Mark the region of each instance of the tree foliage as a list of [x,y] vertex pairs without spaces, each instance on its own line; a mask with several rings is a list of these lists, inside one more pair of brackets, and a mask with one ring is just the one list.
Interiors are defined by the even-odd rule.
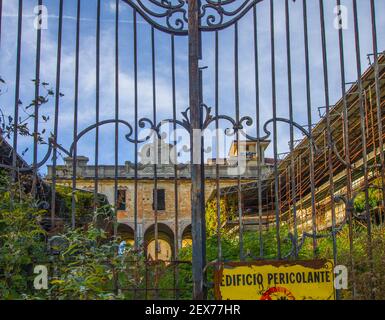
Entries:
[[12,196],[9,186],[7,175],[3,172],[2,176],[0,173],[0,267],[0,299],[12,299],[19,298],[31,290],[32,271],[34,265],[38,262],[46,262],[46,248],[45,244],[46,234],[40,225],[39,221],[45,212],[37,207],[35,201],[26,194],[16,197]]
[[59,254],[54,257],[53,264],[55,268],[47,295],[52,299],[66,299],[75,300],[123,299],[127,297],[127,292],[120,290],[139,285],[141,279],[136,277],[136,274],[132,267],[135,259],[140,263],[140,258],[131,247],[127,248],[123,255],[117,255],[118,242],[108,238],[108,235],[102,230],[90,225],[86,231],[81,229],[73,230],[69,230],[64,234],[60,236],[61,242],[58,242],[64,244],[64,249],[52,247],[52,250],[61,250]]

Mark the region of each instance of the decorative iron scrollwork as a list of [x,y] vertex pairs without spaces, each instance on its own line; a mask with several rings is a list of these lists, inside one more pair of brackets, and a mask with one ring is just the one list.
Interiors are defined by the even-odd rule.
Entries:
[[188,21],[187,17],[188,9],[187,0],[122,0],[135,10],[151,25],[157,29],[169,33],[179,35],[188,35]]
[[[137,11],[148,23],[157,29],[171,34],[180,35],[188,35],[188,0],[122,0]],[[199,12],[200,22],[200,28],[202,32],[222,30],[230,26],[243,17],[250,9],[263,0],[201,0],[200,13]]]
[[[250,127],[253,125],[253,121],[251,117],[247,116],[243,117],[237,121],[229,116],[225,115],[212,115],[212,108],[207,106],[206,104],[202,104],[201,107],[203,112],[202,127],[202,131],[206,130],[210,125],[218,120],[224,120],[230,123],[233,133],[239,132],[242,136],[251,141],[258,141],[258,138],[248,135],[244,130],[245,126]],[[189,113],[190,115],[190,108],[188,108],[182,113],[182,120],[174,119],[167,119],[163,120],[157,124],[154,124],[150,119],[146,118],[140,119],[138,123],[140,128],[145,128],[145,123],[149,124],[149,129],[156,133],[159,139],[166,138],[161,133],[161,127],[167,123],[174,124],[183,128],[191,134],[193,129],[191,123]],[[146,137],[146,141],[150,139],[153,133]],[[129,141],[134,142],[130,140],[126,137]],[[146,142],[142,140],[141,142]]]
[[272,133],[268,128],[268,126],[272,123],[276,122],[277,123],[279,122],[288,124],[301,131],[302,134],[311,141],[314,149],[316,153],[320,153],[320,148],[316,145],[315,140],[311,132],[310,132],[303,126],[292,120],[284,118],[274,118],[265,122],[263,129],[266,135],[260,138],[262,140],[268,140]]
[[[124,135],[128,142],[135,144],[141,144],[150,141],[151,138],[155,136],[159,139],[164,139],[168,137],[161,133],[161,127],[166,124],[174,124],[183,128],[191,135],[193,131],[190,119],[190,108],[188,108],[182,113],[182,119],[165,119],[155,125],[149,118],[142,118],[138,120],[138,128],[149,130],[149,134],[145,137],[141,139],[138,138],[139,134],[135,135],[135,131],[132,125],[125,120],[117,119],[104,120],[87,127],[78,134],[73,141],[68,149],[59,144],[55,143],[54,137],[50,137],[47,143],[48,149],[42,160],[36,164],[36,166],[31,165],[21,168],[8,165],[0,164],[0,168],[3,168],[20,172],[29,172],[35,169],[41,168],[51,157],[54,148],[62,152],[68,157],[73,158],[76,144],[88,133],[97,128],[110,124],[119,124],[128,128],[128,133]],[[218,120],[224,120],[229,122],[232,130],[231,136],[238,133],[249,140],[253,141],[257,141],[258,139],[247,134],[244,130],[245,126],[252,126],[253,122],[252,118],[247,116],[242,118],[238,121],[226,115],[219,115],[215,116],[211,114],[212,108],[202,103],[203,118],[202,125],[202,133],[213,123]],[[182,149],[186,152],[190,151],[188,147]],[[139,163],[137,168],[141,169],[142,167]],[[185,166],[180,166],[182,170]],[[230,129],[229,127],[226,131]]]
[[[357,197],[361,192],[364,192],[364,190],[358,190],[352,194],[350,199],[343,195],[338,195],[334,196],[334,201],[337,203],[343,203],[345,207],[345,214],[343,219],[338,226],[333,227],[331,231],[324,233],[315,233],[304,232],[301,237],[296,239],[293,233],[289,232],[287,239],[291,242],[291,251],[283,258],[286,259],[291,257],[295,257],[295,252],[300,252],[304,245],[307,238],[312,239],[320,239],[331,238],[341,232],[344,227],[349,223],[351,219],[355,219],[360,220],[363,218],[366,220],[368,219],[368,214],[363,214],[363,217],[359,215],[356,211],[354,204]],[[377,187],[375,186],[369,186],[372,187]]]
[[224,29],[230,26],[236,22],[240,19],[252,8],[256,5],[263,0],[242,0],[244,1],[236,0],[205,0],[201,6],[200,12],[201,26],[201,31],[215,31]]

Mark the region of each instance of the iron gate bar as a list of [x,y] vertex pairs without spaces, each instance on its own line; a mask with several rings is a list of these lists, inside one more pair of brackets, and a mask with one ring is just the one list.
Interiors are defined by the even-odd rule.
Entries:
[[[203,187],[204,181],[202,181],[202,168],[204,171],[204,163],[196,164],[193,160],[201,157],[200,150],[196,150],[195,146],[199,145],[193,130],[200,130],[202,123],[200,105],[200,95],[199,52],[200,41],[199,30],[199,9],[198,5],[199,1],[190,1],[188,6],[189,36],[189,90],[191,125],[190,140],[191,138],[191,157],[192,161],[191,168],[192,194],[191,193],[192,213],[193,261],[192,271],[193,275],[193,298],[197,300],[204,300],[206,297],[206,290],[204,286],[204,268],[206,263],[205,250],[205,236],[203,232],[205,224],[205,216],[204,205],[202,197]],[[196,153],[199,153],[199,157],[197,157]]]
[[276,222],[277,253],[277,258],[281,259],[282,255],[281,254],[280,224],[279,203],[279,187],[278,189],[279,184],[278,159],[278,151],[277,130],[276,89],[276,84],[275,47],[275,38],[274,15],[274,7],[273,0],[270,0],[270,22],[271,60],[271,70],[272,96],[273,130],[274,140],[273,138],[274,160],[274,174],[275,178],[274,180],[275,206],[274,206]]
[[[240,245],[239,252],[240,260],[244,261],[243,236],[243,221],[242,198],[242,189],[239,170],[241,149],[242,147],[240,143],[240,136],[238,131],[236,131],[237,151],[237,160],[238,164],[237,183],[238,212],[239,226],[239,241]],[[235,69],[234,76],[235,100],[235,117],[237,124],[240,120],[239,99],[239,66],[238,37],[238,22],[235,22],[234,27],[234,59],[235,63],[234,68]]]
[[216,121],[215,119],[216,137],[216,207],[217,229],[217,242],[218,250],[217,259],[221,262],[223,258],[222,255],[221,229],[222,225],[221,220],[220,191],[219,170],[219,156],[220,158],[219,149],[219,117],[218,119],[219,113],[219,35],[218,31],[215,31],[215,113]]
[[75,221],[76,213],[76,201],[75,197],[77,181],[77,152],[78,120],[78,110],[79,88],[79,72],[80,38],[80,28],[81,6],[81,0],[77,0],[76,35],[75,61],[75,82],[74,113],[74,117],[73,140],[74,140],[72,156],[72,175],[73,173],[72,182],[72,212],[71,216],[72,224],[72,228],[75,229],[76,225],[76,219]]
[[330,187],[329,187],[331,202],[332,228],[333,254],[333,258],[335,265],[337,260],[336,253],[336,240],[335,225],[336,221],[334,200],[334,196],[335,188],[334,190],[333,167],[332,157],[333,155],[333,147],[332,149],[333,141],[331,128],[330,107],[329,80],[329,74],[328,67],[327,63],[328,55],[326,44],[325,18],[324,13],[324,0],[319,0],[321,28],[322,48],[323,71],[324,79],[324,89],[326,109],[327,140],[328,150],[328,163],[329,181]]
[[[177,157],[176,146],[177,142],[176,127],[176,121],[177,117],[176,112],[176,91],[175,58],[175,36],[171,35],[171,55],[172,91],[172,101],[173,123],[173,143],[174,147],[173,151],[173,155],[175,162],[173,167],[174,173],[174,206],[175,212],[174,221],[175,225],[174,230],[174,250],[173,255],[176,260],[178,256],[178,241],[179,207],[179,199],[178,194],[179,190],[178,185],[178,174]],[[178,269],[176,265],[174,265],[174,288],[177,288],[178,276]],[[179,292],[175,291],[175,295],[174,298],[177,298]]]
[[262,205],[263,207],[262,198],[262,163],[261,142],[261,138],[260,136],[261,132],[260,109],[259,81],[259,69],[258,48],[259,50],[258,41],[258,30],[257,9],[255,5],[253,8],[253,15],[254,49],[254,53],[255,91],[255,105],[256,121],[257,153],[257,185],[258,199],[258,214],[259,220],[258,224],[259,238],[259,256],[262,260],[263,256],[263,246],[262,223]]
[[295,246],[294,258],[298,258],[297,245],[297,241],[298,237],[297,226],[296,189],[295,174],[294,152],[294,129],[293,124],[294,120],[293,109],[293,93],[292,86],[291,49],[290,26],[289,0],[285,0],[285,11],[286,33],[287,61],[288,85],[289,108],[290,128],[290,140],[289,144],[291,157],[290,172],[290,178],[292,195],[291,193],[292,201],[293,212],[294,226],[293,225],[294,232],[294,248]]
[[257,178],[258,205],[259,227],[259,254],[262,259],[264,255],[264,248],[262,230],[262,192],[262,180],[261,159],[262,155],[261,151],[260,126],[260,100],[259,77],[259,69],[258,48],[259,50],[258,41],[258,37],[257,26],[258,28],[257,12],[256,6],[253,7],[253,19],[254,41],[254,54],[255,74],[256,112],[256,126],[257,148]]
[[[134,185],[134,233],[135,249],[139,250],[141,245],[140,236],[142,236],[143,231],[142,229],[139,235],[138,222],[138,181],[139,175],[138,150],[138,146],[140,142],[138,133],[140,120],[139,121],[138,104],[139,106],[138,93],[139,88],[138,85],[138,41],[137,18],[137,10],[133,7],[132,13],[133,17],[133,49],[134,53],[133,57],[134,63],[134,114],[135,124],[134,128],[135,132],[134,137],[134,180],[135,178]],[[159,292],[158,284],[156,283],[155,292],[156,298],[158,298]],[[134,292],[134,299],[138,298],[137,297],[138,288],[136,288]],[[158,270],[157,265],[155,270],[156,274],[156,281],[158,276]],[[145,287],[147,288],[147,282]]]
[[[354,32],[355,37],[354,39],[355,43],[356,57],[356,67],[358,80],[357,82],[357,86],[359,98],[360,127],[361,132],[362,152],[364,164],[363,163],[364,179],[365,186],[368,186],[368,171],[366,143],[366,130],[364,121],[365,119],[365,112],[363,102],[362,86],[362,82],[361,75],[362,77],[361,65],[361,61],[360,36],[358,26],[358,19],[357,4],[355,0],[353,0],[354,29],[355,33]],[[369,195],[365,190],[365,211],[370,220],[369,198]],[[369,259],[371,259],[371,254],[369,251]]]
[[[61,66],[62,44],[63,22],[63,1],[65,0],[60,0],[59,7],[58,31],[57,38],[57,45],[56,68],[56,77],[55,100],[55,107],[53,138],[53,144],[52,165],[52,187],[51,192],[52,196],[51,203],[51,227],[55,229],[56,207],[56,177],[57,155],[58,131],[59,117],[60,90],[61,80]],[[99,90],[96,90],[98,95]],[[97,188],[94,189],[97,191]]]
[[[113,230],[114,238],[117,238],[118,206],[118,164],[119,139],[119,125],[118,121],[119,117],[119,80],[119,21],[120,1],[116,0],[115,3],[115,141],[114,152],[115,150],[114,159],[115,163],[114,168],[114,211]],[[135,23],[135,17],[134,20],[134,27],[136,26]],[[135,34],[134,32],[134,40],[135,38]]]
[[[380,147],[384,145],[383,132],[383,125],[381,119],[382,119],[381,106],[381,100],[380,102],[381,95],[381,85],[379,79],[378,45],[377,38],[376,15],[375,12],[376,12],[374,0],[371,0],[370,3],[371,11],[372,33],[373,52],[375,73],[375,86],[376,96],[377,116],[378,120],[377,125],[378,125],[379,143]],[[382,196],[383,212],[385,212],[385,167],[385,156],[383,148],[380,148],[380,161],[382,170],[380,171],[382,183]]]
[[[100,119],[100,57],[101,49],[100,45],[101,35],[101,0],[97,0],[96,26],[96,73],[95,86],[96,90],[95,101],[95,123],[99,123]],[[95,129],[95,150],[94,154],[95,160],[95,169],[94,175],[95,173],[94,188],[94,209],[96,210],[99,204],[98,203],[97,197],[99,189],[99,125]]]
[[[159,155],[157,141],[155,136],[154,138],[153,149],[155,161],[154,162],[154,189],[153,193],[154,215],[154,225],[155,249],[154,256],[156,261],[158,261],[159,246],[158,237],[158,199],[157,195],[158,191],[158,182],[157,167],[158,159]],[[153,25],[151,28],[151,45],[152,67],[152,82],[153,104],[153,123],[157,123],[157,116],[156,118],[157,111],[156,88],[156,77],[155,73],[156,69],[155,48],[155,31]],[[158,289],[158,270],[156,267],[155,272],[155,288]],[[158,291],[156,291],[156,296],[158,295]]]
[[[39,114],[40,92],[40,70],[41,48],[41,29],[37,27],[36,36],[36,49],[35,72],[35,93],[34,108],[34,112],[33,145],[33,175],[32,188],[32,192],[31,192],[34,197],[36,196],[37,180],[37,169],[38,171],[37,164],[38,149],[39,127]],[[38,0],[39,10],[40,10],[43,3],[42,0]]]
[[[200,151],[200,160],[201,182],[200,199],[201,221],[201,230],[202,238],[200,239],[202,243],[202,255],[204,264],[203,265],[203,271],[202,280],[204,289],[202,294],[205,299],[207,299],[207,290],[208,288],[204,285],[207,281],[207,276],[205,271],[205,267],[207,263],[206,256],[206,211],[205,190],[206,192],[205,183],[206,180],[205,175],[205,164],[204,157],[205,149],[203,132],[209,125],[211,121],[207,121],[208,117],[208,111],[212,108],[208,109],[204,103],[203,92],[203,70],[207,67],[199,67],[199,105],[199,112],[200,117],[199,121],[201,150]],[[201,34],[198,28],[198,59],[201,60],[202,58],[202,41]],[[198,27],[201,25],[201,20],[198,15]],[[201,0],[198,0],[198,9],[201,5]],[[191,155],[191,159],[195,159],[193,153]],[[206,109],[206,118],[204,118],[204,112]]]
[[[352,194],[352,173],[350,157],[350,148],[349,129],[348,108],[346,94],[346,86],[345,63],[344,38],[342,28],[338,29],[339,49],[340,66],[341,82],[341,91],[343,102],[343,135],[344,139],[345,161],[347,165],[346,168],[346,194],[347,198],[351,198]],[[350,262],[352,266],[354,265],[353,252],[353,234],[352,217],[349,211],[349,242]],[[355,280],[354,267],[352,267],[352,276],[353,282],[352,290],[353,300],[355,297]],[[336,3],[339,8],[341,7],[341,1],[337,0]]]
[[[188,0],[177,0],[175,5],[171,1],[151,0],[122,0],[135,9],[146,21],[157,29],[163,32],[180,36],[187,36],[189,27],[188,10],[185,6],[188,6]],[[203,32],[218,31],[223,30],[233,25],[248,13],[252,8],[264,0],[205,0],[204,4],[198,6],[199,30]],[[157,11],[150,9],[145,2],[147,2],[156,7]],[[210,10],[216,12],[210,14]],[[237,4],[236,8],[231,7]],[[175,21],[171,21],[174,17]]]
[[333,153],[333,147],[332,149],[333,141],[330,119],[330,106],[329,83],[329,72],[327,62],[328,54],[326,44],[325,17],[324,8],[324,4],[323,0],[319,0],[320,12],[321,27],[322,49],[322,60],[324,79],[324,88],[325,94],[326,114],[327,137],[328,153],[328,163],[330,191],[330,197],[332,202],[331,206],[332,214],[332,224],[333,246],[333,254],[334,262],[336,262],[335,241],[335,218],[334,195],[333,165],[332,159]]
[[134,160],[134,180],[135,178],[134,187],[134,226],[135,244],[135,248],[139,248],[138,225],[138,212],[137,208],[138,204],[138,69],[137,64],[138,60],[137,51],[137,12],[135,8],[133,8],[133,28],[134,36],[133,34],[134,40],[133,38],[134,44],[134,108],[135,130],[135,137]]
[[[20,79],[21,57],[21,51],[22,29],[22,22],[23,4],[23,0],[19,0],[18,7],[18,29],[16,62],[16,69],[15,92],[14,115],[14,120],[15,124],[13,130],[13,154],[12,167],[15,168],[17,167],[17,156],[18,134],[18,128],[17,123],[19,116],[20,87]],[[12,181],[15,182],[16,178],[17,171],[13,169],[12,174]]]
[[[303,11],[304,33],[305,62],[306,84],[307,107],[308,129],[311,134],[312,122],[312,114],[311,107],[312,109],[311,88],[310,68],[309,49],[308,24],[307,7],[306,0],[303,0]],[[316,209],[315,202],[316,204],[315,193],[315,179],[314,156],[314,144],[313,135],[309,135],[309,148],[310,152],[309,157],[309,169],[311,192],[311,209],[312,223],[313,243],[313,251],[314,257],[316,254],[317,240],[315,236],[316,234]]]
[[[365,210],[368,221],[368,241],[369,247],[368,254],[370,262],[371,268],[371,272],[373,272],[372,260],[371,237],[371,217],[369,203],[369,193],[368,186],[369,188],[368,177],[368,166],[366,136],[365,117],[365,113],[363,101],[362,73],[361,62],[359,30],[358,29],[358,16],[356,2],[354,5],[354,23],[355,37],[356,59],[356,67],[358,80],[357,84],[358,88],[359,102],[360,122],[360,126],[362,143],[363,167],[365,190]],[[370,285],[373,289],[373,281],[371,276]]]
[[[368,169],[365,130],[362,137],[364,164],[365,195],[365,208],[367,217],[368,243],[369,259],[370,269],[373,275],[374,271],[373,259],[372,240],[372,225],[369,201],[369,194]],[[365,129],[365,112],[362,100],[363,99],[362,92],[362,84],[361,79],[358,79],[358,83],[360,98],[360,104],[362,109],[361,118],[361,127]],[[371,0],[370,4],[371,8],[372,22],[372,26],[373,42],[373,48],[377,48],[376,32],[374,12],[374,2]],[[371,298],[375,300],[374,285],[373,277],[371,277],[370,282],[371,294]],[[376,87],[378,84],[378,69],[375,67],[378,66],[378,60],[375,64],[374,70],[376,81]],[[357,76],[361,77],[361,67],[360,62],[357,57]],[[379,133],[382,134],[382,124],[381,117],[382,116],[378,117],[379,129]],[[377,59],[377,50],[373,50],[376,62]],[[380,104],[377,104],[378,111],[380,111],[381,116],[381,109]],[[381,96],[380,95],[380,91],[376,89],[377,97]],[[359,37],[357,37],[357,45],[359,49]],[[359,50],[357,56],[360,57],[360,51]],[[382,177],[384,176],[382,173]],[[380,155],[381,158],[381,152]]]
[[[278,258],[282,258],[280,233],[281,211],[287,206],[294,220],[293,251],[290,255],[297,256],[307,237],[313,238],[313,249],[316,256],[317,240],[330,235],[333,240],[333,255],[335,263],[337,258],[336,234],[349,221],[350,251],[353,252],[352,219],[354,215],[352,205],[358,193],[352,191],[352,180],[358,169],[352,166],[349,133],[349,110],[346,90],[343,29],[338,29],[343,115],[341,119],[343,125],[342,146],[345,150],[345,155],[341,157],[339,139],[333,139],[336,122],[332,114],[334,108],[330,103],[328,59],[325,24],[324,1],[319,0],[322,47],[322,61],[325,92],[326,126],[323,130],[327,142],[323,148],[317,149],[312,128],[308,26],[306,0],[303,0],[303,8],[308,130],[294,122],[289,0],[285,0],[285,13],[289,106],[289,119],[277,118],[277,100],[275,34],[273,0],[270,0],[270,32],[272,67],[272,103],[273,118],[264,124],[265,137],[260,137],[260,119],[257,12],[256,5],[260,1],[245,1],[234,11],[228,11],[224,8],[236,0],[220,1],[207,0],[203,6],[200,1],[189,1],[187,18],[186,1],[178,0],[178,4],[154,0],[148,0],[168,12],[157,17],[167,19],[176,12],[183,15],[174,27],[168,23],[161,27],[147,15],[155,13],[144,9],[144,1],[125,2],[131,5],[133,14],[135,121],[134,139],[130,138],[134,131],[129,123],[119,119],[119,0],[116,0],[115,25],[115,119],[100,122],[100,42],[101,0],[97,0],[96,51],[96,124],[78,133],[81,0],[77,0],[75,64],[75,82],[73,143],[68,151],[58,144],[58,134],[60,99],[60,82],[63,21],[63,0],[60,0],[57,42],[54,135],[48,140],[48,151],[42,161],[38,163],[40,77],[41,29],[36,34],[34,122],[33,137],[33,165],[21,169],[17,169],[18,123],[20,102],[20,91],[23,9],[23,0],[18,1],[18,15],[15,94],[12,164],[13,181],[19,172],[33,171],[33,193],[36,193],[38,169],[53,155],[52,194],[55,195],[57,179],[56,175],[57,153],[59,149],[72,158],[72,169],[71,225],[75,228],[78,140],[91,130],[96,129],[95,150],[95,181],[94,200],[96,209],[99,180],[99,126],[110,123],[115,123],[114,208],[114,236],[117,236],[117,207],[119,182],[118,167],[119,144],[118,140],[119,124],[125,124],[130,130],[126,137],[128,141],[135,144],[135,168],[134,229],[135,247],[139,245],[138,214],[138,144],[143,142],[138,140],[138,131],[147,121],[158,134],[162,123],[157,124],[156,114],[155,29],[168,32],[171,40],[172,88],[173,118],[165,121],[173,124],[175,142],[175,128],[180,125],[189,131],[194,145],[193,129],[206,129],[213,121],[218,129],[220,120],[228,120],[232,124],[239,148],[244,121],[251,126],[251,118],[240,118],[239,87],[239,66],[238,21],[253,7],[257,132],[257,138],[243,135],[257,142],[258,164],[258,201],[260,254],[263,258],[262,217],[263,208],[260,149],[261,140],[270,137],[271,133],[267,128],[268,124],[273,123],[274,145],[274,176],[271,182],[271,195],[266,195],[274,199],[274,204]],[[379,146],[380,166],[369,166],[367,138],[370,134],[366,105],[366,90],[362,72],[357,4],[356,0],[352,0],[353,5],[357,76],[357,92],[351,93],[358,96],[360,117],[359,126],[362,138],[356,137],[355,141],[361,140],[362,151],[354,149],[353,159],[362,152],[364,179],[365,207],[367,223],[369,262],[373,273],[371,217],[369,199],[369,169],[379,169],[382,182],[382,207],[385,202],[383,132],[381,105],[381,87],[374,0],[370,0],[372,30],[374,82],[376,98],[377,125]],[[192,164],[192,197],[194,298],[205,298],[204,276],[205,254],[204,162],[201,154],[201,164]],[[138,119],[138,81],[137,12],[151,24],[153,97],[153,123],[146,118]],[[297,245],[297,185],[302,188],[301,156],[297,165],[300,173],[297,184],[295,175],[296,167],[294,155],[294,128],[300,129],[309,141],[310,150],[309,157],[311,210],[313,234],[304,233],[301,242]],[[236,120],[219,114],[219,31],[234,24],[235,96],[235,106]],[[189,35],[189,74],[190,108],[183,113],[184,122],[176,120],[175,35]],[[215,31],[215,116],[210,115],[211,109],[204,104],[202,96],[202,80],[199,68],[200,52],[200,32]],[[314,156],[321,157],[323,152],[327,165],[329,178],[329,192],[332,215],[332,232],[327,235],[317,234],[316,205],[315,180]],[[283,122],[290,125],[290,166],[282,171],[278,163],[277,122]],[[238,206],[240,246],[240,260],[244,259],[243,240],[243,193],[245,189],[238,174],[236,191],[238,198]],[[178,253],[179,216],[178,199],[178,166],[174,164],[175,218],[174,259]],[[335,196],[334,169],[345,166],[347,183],[346,196]],[[216,163],[218,260],[222,259],[220,222],[221,222],[219,167]],[[344,200],[347,213],[342,223],[337,227],[335,202]],[[51,225],[55,226],[55,197],[53,195],[51,212]],[[158,212],[154,210],[156,241],[158,242]],[[157,164],[154,164],[154,190],[158,189]],[[178,267],[174,265],[174,286],[178,283]],[[374,162],[378,154],[373,128]],[[220,16],[206,15],[209,9],[215,9]],[[2,18],[2,1],[0,0],[0,37]],[[300,190],[300,205],[303,205],[302,190]],[[192,147],[192,160],[197,158]],[[43,0],[36,0],[39,5],[43,5]],[[351,262],[354,270],[354,261],[351,253]],[[158,243],[154,250],[157,257]],[[207,111],[205,120],[202,112]],[[356,290],[353,283],[353,297]],[[371,289],[375,285],[371,279]],[[372,87],[369,83],[370,96]],[[177,298],[179,291],[174,291]],[[154,197],[155,205],[158,197]]]

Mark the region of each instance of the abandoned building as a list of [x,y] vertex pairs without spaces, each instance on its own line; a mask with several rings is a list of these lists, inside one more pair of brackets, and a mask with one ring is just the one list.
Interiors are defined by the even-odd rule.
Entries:
[[[364,196],[365,182],[371,188],[378,191],[378,199],[368,199],[372,204],[370,212],[374,224],[384,220],[384,174],[381,156],[385,151],[385,147],[381,142],[385,138],[383,130],[381,137],[379,128],[385,126],[385,87],[385,54],[380,54],[379,59],[379,73],[378,80],[381,96],[377,101],[375,69],[372,63],[361,77],[363,110],[361,116],[360,103],[359,81],[355,81],[346,92],[345,99],[341,98],[334,106],[330,106],[329,125],[324,109],[320,108],[321,120],[312,127],[315,149],[312,162],[310,154],[310,142],[307,136],[295,143],[294,150],[277,163],[279,176],[278,181],[278,195],[275,191],[275,177],[273,173],[261,182],[255,181],[242,185],[242,199],[245,215],[242,222],[244,230],[258,230],[260,223],[264,229],[274,225],[276,221],[275,203],[277,199],[279,216],[282,223],[286,223],[293,229],[296,223],[299,236],[312,230],[321,231],[331,227],[334,213],[337,227],[346,217],[346,207],[344,202],[337,199],[338,195],[353,200],[358,194]],[[221,197],[238,194],[237,188],[233,186],[220,188]],[[239,219],[227,222],[227,228],[233,228],[238,227]],[[367,180],[364,174],[364,155],[367,162]],[[328,141],[328,126],[331,131],[331,147]],[[366,139],[366,154],[363,147],[363,135]],[[356,218],[360,219],[360,212],[355,212]],[[296,212],[296,221],[294,221],[294,208]],[[215,197],[216,192],[212,192],[211,198]],[[379,100],[380,110],[376,107]],[[313,177],[309,174],[314,170]],[[381,121],[377,120],[381,114]]]
[[[135,223],[137,226],[137,239],[146,246],[148,252],[154,257],[155,245],[155,235],[157,231],[158,245],[158,258],[164,260],[169,260],[174,256],[175,246],[179,248],[191,242],[191,171],[189,165],[178,165],[178,170],[170,160],[170,164],[157,164],[156,169],[153,163],[146,164],[138,163],[137,172],[137,179],[135,179],[135,165],[129,162],[118,167],[118,180],[117,201],[116,205],[118,222],[118,234],[127,242],[134,243]],[[209,159],[205,165],[205,193],[206,199],[217,187],[216,178],[218,174],[220,187],[237,185],[238,176],[232,173],[238,154],[237,142],[233,142],[228,155],[227,159]],[[258,168],[262,168],[260,174],[265,178],[271,174],[272,160],[264,158],[264,153],[270,141],[261,142],[241,141],[241,152],[245,151],[244,158],[246,163],[245,170],[240,179],[243,184],[256,180],[258,176]],[[77,188],[92,192],[95,188],[95,166],[88,164],[89,158],[78,156],[77,161]],[[113,204],[115,200],[115,186],[114,181],[115,169],[114,165],[98,166],[98,192],[107,196],[109,203]],[[72,158],[66,158],[64,165],[56,167],[56,181],[58,185],[72,186]],[[154,143],[147,143],[140,149],[140,156],[147,159],[154,147]],[[172,146],[163,142],[158,145],[159,159],[162,158],[161,152],[168,156]],[[48,166],[47,181],[52,180],[52,167]],[[258,159],[257,145],[260,146],[261,160]],[[135,194],[137,194],[137,198],[135,202]]]
[[[359,194],[365,187],[365,183],[371,185],[380,182],[378,189],[383,189],[381,165],[381,155],[384,151],[384,146],[380,143],[385,137],[380,137],[378,117],[379,113],[384,126],[384,97],[385,55],[379,55],[379,81],[381,89],[380,113],[377,108],[375,69],[372,64],[363,74],[361,79],[362,95],[359,94],[359,81],[354,82],[343,98],[330,108],[329,123],[325,114],[321,114],[321,120],[312,127],[314,154],[310,155],[310,141],[308,135],[295,143],[293,152],[288,154],[282,159],[265,159],[265,152],[270,143],[269,141],[260,142],[242,141],[245,146],[247,164],[245,173],[240,176],[230,175],[228,169],[232,167],[238,152],[238,145],[234,142],[231,147],[227,159],[209,159],[205,165],[205,201],[220,197],[240,194],[242,205],[242,230],[256,230],[261,227],[266,228],[276,223],[276,214],[278,209],[280,221],[287,224],[292,228],[296,225],[299,234],[313,230],[320,231],[331,227],[333,214],[337,225],[346,218],[345,202],[335,199],[339,196],[346,196],[351,199],[353,194]],[[150,164],[137,166],[137,177],[135,177],[135,167],[130,161],[118,168],[117,212],[119,225],[117,233],[130,242],[134,242],[135,224],[137,239],[147,247],[147,252],[155,254],[155,238],[159,239],[158,247],[159,259],[169,260],[173,257],[177,249],[191,242],[191,172],[189,166],[175,166],[171,164],[154,165]],[[77,187],[84,190],[93,191],[95,184],[95,166],[89,165],[87,157],[77,157],[78,174]],[[98,166],[98,192],[106,195],[110,203],[114,203],[114,165]],[[59,184],[70,186],[72,182],[72,158],[67,158],[64,166],[57,166],[57,180]],[[384,219],[383,199],[372,208],[373,220]],[[367,180],[364,175],[363,134],[366,138]],[[223,227],[238,228],[240,223],[238,218],[228,220]],[[276,195],[274,167],[276,163],[278,172],[278,193]],[[146,144],[140,151],[142,156],[146,155],[151,148],[151,144]],[[48,181],[52,176],[52,167],[48,166]],[[261,159],[258,159],[257,145],[260,145]],[[327,133],[330,127],[332,134],[330,143]],[[163,149],[169,154],[170,144]],[[360,95],[362,99],[363,110],[360,110]],[[360,111],[364,112],[364,120],[362,123]]]

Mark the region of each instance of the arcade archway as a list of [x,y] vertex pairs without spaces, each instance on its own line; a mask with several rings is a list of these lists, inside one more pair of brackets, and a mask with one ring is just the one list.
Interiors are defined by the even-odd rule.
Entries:
[[133,246],[135,241],[134,240],[134,230],[129,226],[125,224],[119,224],[117,230],[117,234],[121,241],[126,241],[126,243]]
[[144,235],[144,243],[146,252],[146,256],[151,259],[156,260],[171,261],[174,256],[174,234],[170,227],[164,224],[159,223],[157,226],[158,231],[157,240],[155,234],[155,225],[150,226],[146,231]]
[[187,247],[192,246],[192,227],[190,223],[184,230],[182,234],[182,248],[183,248]]

